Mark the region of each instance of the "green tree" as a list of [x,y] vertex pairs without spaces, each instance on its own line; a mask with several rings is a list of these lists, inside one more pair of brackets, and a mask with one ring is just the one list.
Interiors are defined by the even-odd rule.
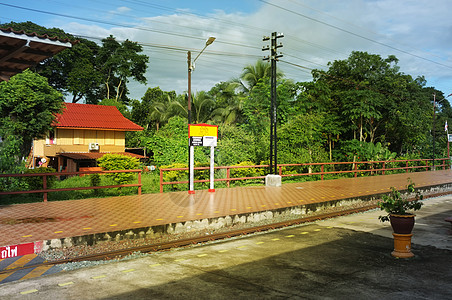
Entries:
[[[244,88],[247,92],[251,91],[253,87],[257,85],[260,80],[265,78],[268,79],[271,77],[271,64],[267,62],[263,62],[262,60],[258,60],[255,65],[248,65],[244,68],[242,73],[240,77],[241,82]],[[277,70],[277,80],[284,76],[281,70]]]
[[323,147],[324,143],[322,133],[324,119],[320,114],[300,114],[282,126],[278,132],[278,163],[308,163],[326,161],[327,157],[327,154]]
[[341,111],[342,116],[348,120],[350,125],[347,129],[353,134],[352,138],[356,138],[362,141],[369,139],[372,143],[375,139],[375,135],[382,118],[381,109],[385,106],[388,99],[385,94],[388,83],[394,75],[398,73],[397,58],[393,56],[383,59],[378,55],[355,51],[345,60],[338,60],[328,64],[329,68],[327,72],[314,71],[315,75],[317,81],[323,81],[327,83],[331,92],[331,97],[334,98],[333,103],[338,106],[335,111]]
[[77,40],[78,43],[37,65],[33,70],[43,76],[47,77],[51,86],[66,95],[70,95],[73,103],[81,101],[91,104],[97,104],[99,100],[112,98],[128,103],[129,99],[127,97],[128,91],[127,84],[131,78],[141,83],[146,83],[145,73],[147,69],[148,57],[142,53],[142,47],[135,42],[127,40],[120,43],[112,36],[102,39],[102,46],[83,38],[77,38],[57,28],[47,28],[31,22],[24,22],[20,23],[12,22],[0,24],[1,27],[11,27],[16,30],[23,30],[27,32],[35,32],[41,35],[47,35],[64,39]]
[[227,165],[233,165],[245,161],[253,161],[254,165],[260,163],[256,156],[256,145],[254,142],[254,137],[250,133],[245,131],[243,128],[232,125],[221,125],[219,128],[218,145],[216,148],[217,152],[215,155],[215,160],[218,165],[226,166]]
[[103,77],[104,91],[105,98],[111,98],[114,94],[114,97],[117,101],[120,100],[127,103],[128,101],[126,96],[128,92],[127,84],[131,78],[141,83],[146,83],[146,78],[144,75],[146,71],[149,58],[143,54],[139,54],[142,50],[142,46],[135,42],[127,40],[121,43],[117,41],[112,35],[102,40],[102,47],[100,48],[96,58],[97,65]]
[[174,117],[169,119],[168,123],[157,132],[154,132],[148,136],[143,138],[142,143],[147,149],[147,152],[150,153],[150,160],[158,166],[165,165],[170,165],[174,163],[186,163],[188,160],[188,130],[187,121],[180,117]]
[[169,92],[163,91],[158,87],[153,88],[148,88],[145,94],[140,101],[136,100],[132,102],[132,119],[146,129],[153,127],[158,131],[160,127],[166,123],[168,119],[172,117],[170,109],[171,104],[175,101],[176,97],[176,93],[173,91]]
[[[357,139],[362,142],[381,143],[389,146],[390,150],[401,154],[405,152],[416,151],[427,148],[432,115],[431,90],[424,87],[425,81],[422,77],[414,79],[409,75],[400,72],[397,64],[398,60],[393,54],[384,59],[378,55],[355,51],[345,60],[337,60],[329,64],[329,69],[325,71],[313,70],[314,82],[302,86],[308,88],[302,92],[311,107],[328,112],[332,120],[340,120],[341,128],[331,126],[328,134],[332,133],[341,134],[341,141]],[[326,98],[319,95],[319,91],[325,91]]]
[[321,81],[317,81],[313,82],[303,82],[297,83],[298,89],[297,101],[294,104],[295,110],[300,113],[315,114],[321,115],[323,119],[323,135],[327,136],[327,143],[330,161],[333,161],[333,152],[335,143],[339,141],[340,134],[344,131],[343,119],[338,111],[333,99],[331,96],[331,92],[328,85]]
[[[191,95],[191,99],[192,103],[191,108],[191,120],[192,124],[205,123],[211,120],[213,112],[215,108],[215,103],[211,95],[204,91],[200,91]],[[179,95],[175,100],[170,103],[169,112],[170,116],[177,116],[188,119],[188,99],[187,95]]]
[[245,99],[245,95],[239,91],[241,87],[240,83],[236,81],[227,81],[225,82],[221,82],[215,85],[209,92],[215,102],[215,108],[212,113],[212,120],[217,123],[230,124],[234,124],[243,122],[243,107]]
[[[28,70],[14,76],[8,81],[0,82],[0,135],[7,144],[13,145],[17,152],[14,156],[17,160],[28,155],[33,138],[43,138],[52,129],[51,125],[54,119],[56,114],[60,113],[64,104],[61,93],[50,87],[45,77],[36,74]],[[22,139],[20,145],[9,140],[13,139]]]

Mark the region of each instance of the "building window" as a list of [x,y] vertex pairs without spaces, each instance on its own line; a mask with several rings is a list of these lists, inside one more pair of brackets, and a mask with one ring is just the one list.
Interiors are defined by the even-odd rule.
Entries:
[[54,131],[53,130],[49,132],[47,137],[46,138],[46,143],[47,145],[51,145],[56,144],[56,135]]

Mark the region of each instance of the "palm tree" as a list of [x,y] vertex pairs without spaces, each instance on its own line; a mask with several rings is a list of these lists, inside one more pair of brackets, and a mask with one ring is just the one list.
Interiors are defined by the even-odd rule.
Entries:
[[[244,69],[242,73],[240,78],[242,84],[246,91],[250,91],[260,80],[266,78],[270,78],[271,74],[271,64],[268,62],[263,62],[262,60],[258,60],[255,65],[247,65]],[[277,79],[282,78],[283,74],[281,71],[277,70]]]
[[[209,94],[204,91],[199,91],[201,92],[197,92],[191,96],[192,102],[192,123],[196,124],[200,123],[204,123],[210,120],[212,112],[215,107],[215,102]],[[170,116],[180,116],[188,119],[188,113],[187,104],[188,98],[185,94],[185,96],[179,97],[174,101],[171,102],[169,109]]]
[[192,97],[193,101],[193,105],[192,107],[194,110],[194,123],[204,123],[210,120],[211,114],[214,109],[215,105],[215,103],[210,95],[204,91],[201,91],[196,93],[197,94]]
[[170,115],[169,109],[171,101],[171,97],[169,93],[164,93],[161,98],[159,102],[153,102],[150,107],[149,120],[155,122],[156,126],[156,131],[158,131],[162,123],[167,121],[169,119]]
[[242,90],[242,86],[239,80],[235,79],[228,81],[219,83],[213,88],[208,92],[214,98],[216,107],[213,111],[211,115],[213,121],[219,123],[229,124],[233,124],[240,121],[243,107],[243,103],[245,99],[243,93],[239,91]]

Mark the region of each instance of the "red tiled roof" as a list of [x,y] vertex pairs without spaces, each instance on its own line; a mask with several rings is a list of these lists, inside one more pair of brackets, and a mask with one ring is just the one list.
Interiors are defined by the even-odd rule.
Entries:
[[124,117],[115,106],[110,106],[72,103],[65,103],[66,107],[61,114],[57,115],[53,125],[58,128],[80,128],[103,129],[126,131],[141,131],[143,128]]

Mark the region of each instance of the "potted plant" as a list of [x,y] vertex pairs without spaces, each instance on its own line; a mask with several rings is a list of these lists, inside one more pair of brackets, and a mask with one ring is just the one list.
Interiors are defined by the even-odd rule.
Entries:
[[412,231],[415,221],[415,215],[411,211],[419,210],[423,204],[421,201],[423,197],[420,192],[415,190],[413,181],[409,180],[409,184],[407,186],[407,191],[410,193],[415,193],[414,199],[410,200],[406,197],[402,197],[401,193],[393,187],[391,189],[391,193],[388,195],[384,195],[378,205],[380,209],[386,211],[388,215],[379,216],[379,219],[383,222],[390,221],[392,227],[394,232],[393,234],[394,238],[394,250],[391,254],[396,257],[410,257],[414,256],[411,252],[411,241]]

